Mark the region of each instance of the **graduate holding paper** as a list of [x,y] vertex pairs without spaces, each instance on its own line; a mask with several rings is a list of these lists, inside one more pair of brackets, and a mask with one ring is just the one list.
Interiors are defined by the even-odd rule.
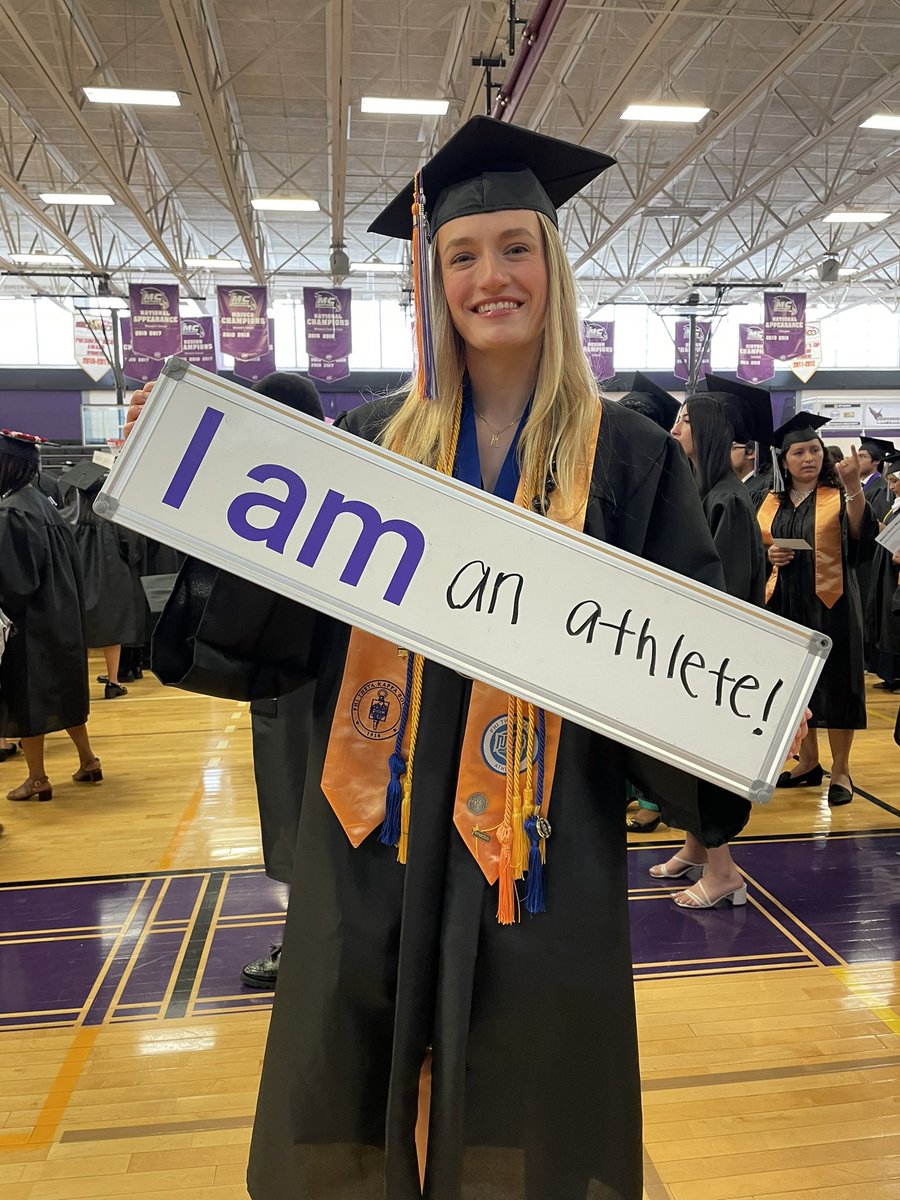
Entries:
[[[778,778],[778,787],[820,787],[824,777],[818,750],[818,728],[827,728],[832,758],[828,803],[833,807],[850,803],[854,795],[849,762],[854,730],[866,728],[864,673],[863,616],[855,567],[861,552],[869,552],[878,527],[864,496],[857,452],[833,464],[817,431],[828,419],[802,411],[783,424],[773,435],[775,474],[773,489],[760,508],[758,517],[772,570],[767,584],[766,603],[772,611],[831,637],[833,646],[810,702],[810,729],[801,746],[798,765]],[[802,540],[814,548],[810,551],[776,544],[783,539]]]
[[[252,1200],[473,1200],[640,1200],[642,1192],[640,1103],[622,822],[626,773],[650,795],[675,805],[675,819],[714,846],[736,835],[746,816],[746,802],[476,681],[214,569],[187,565],[157,630],[154,667],[166,683],[245,698],[315,678],[313,724],[280,973],[261,1084],[248,1179]],[[722,572],[687,461],[669,435],[632,411],[601,402],[580,345],[573,276],[559,235],[556,209],[612,163],[603,155],[479,116],[463,126],[373,224],[376,234],[413,239],[419,345],[417,369],[406,394],[361,406],[344,427],[443,473],[712,586],[722,587]],[[147,392],[137,395],[129,419],[136,419]]]

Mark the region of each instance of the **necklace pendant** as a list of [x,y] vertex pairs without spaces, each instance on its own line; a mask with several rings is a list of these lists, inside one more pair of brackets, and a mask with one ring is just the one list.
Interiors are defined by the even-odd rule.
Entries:
[[490,446],[495,447],[499,444],[499,434],[493,434],[491,440]]

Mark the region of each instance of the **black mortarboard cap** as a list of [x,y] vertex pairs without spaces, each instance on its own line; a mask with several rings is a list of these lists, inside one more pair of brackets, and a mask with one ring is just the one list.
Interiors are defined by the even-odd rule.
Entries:
[[622,398],[621,403],[627,404],[632,397],[646,401],[657,415],[657,423],[668,432],[672,429],[681,405],[677,399],[646,376],[635,371],[630,392]]
[[777,449],[783,451],[793,444],[810,440],[821,435],[817,431],[828,422],[829,418],[805,411],[801,411],[790,418],[774,431],[772,445]]
[[900,464],[900,451],[895,450],[893,453],[885,455],[884,462],[885,465],[890,468],[891,473],[896,473],[897,464]]
[[893,442],[885,439],[875,438],[864,436],[860,439],[860,448],[868,452],[873,459],[884,460],[889,454],[897,452]]
[[772,421],[771,398],[768,390],[750,385],[738,380],[732,380],[707,372],[705,380],[708,391],[725,409],[735,434],[735,440],[741,442],[755,441],[765,445],[769,445],[772,437]]
[[4,429],[0,433],[0,452],[38,465],[39,461],[39,445],[47,440],[35,435]]
[[108,475],[110,469],[88,460],[84,460],[63,472],[60,476],[58,482],[65,487],[73,487],[81,491],[88,491]]
[[[539,211],[558,224],[556,210],[616,161],[610,156],[485,116],[476,116],[463,125],[423,167],[421,179],[431,234],[451,219],[475,214],[520,209]],[[413,181],[409,182],[368,228],[371,233],[408,240],[412,238]]]

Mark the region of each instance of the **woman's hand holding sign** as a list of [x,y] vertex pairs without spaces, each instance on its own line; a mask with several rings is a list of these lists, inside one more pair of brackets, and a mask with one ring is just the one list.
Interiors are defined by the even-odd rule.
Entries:
[[141,414],[147,399],[154,386],[154,381],[146,383],[143,388],[133,393],[131,397],[124,428],[123,437],[127,439]]

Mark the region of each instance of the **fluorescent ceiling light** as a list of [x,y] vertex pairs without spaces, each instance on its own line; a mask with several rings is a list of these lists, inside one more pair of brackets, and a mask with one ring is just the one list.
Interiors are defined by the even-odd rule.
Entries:
[[361,113],[372,113],[410,115],[429,115],[442,116],[447,113],[449,106],[449,101],[444,99],[411,99],[364,96],[361,101]]
[[669,104],[630,104],[621,115],[621,120],[632,121],[666,122],[695,124],[704,118],[710,111],[709,107]]
[[829,223],[878,223],[888,218],[891,214],[887,211],[835,211],[826,215],[823,220]]
[[350,265],[351,272],[379,273],[388,274],[397,274],[402,273],[406,270],[406,266],[401,263],[386,263],[378,261],[371,261],[369,262],[352,262]]
[[319,203],[309,198],[291,197],[270,197],[266,198],[258,197],[251,200],[252,207],[257,210],[284,211],[303,211],[314,212],[319,211]]
[[88,100],[94,103],[102,103],[132,105],[147,105],[173,107],[180,106],[181,102],[177,92],[170,90],[129,88],[121,87],[83,87],[82,91]]
[[900,115],[895,115],[883,113],[874,114],[862,123],[860,127],[885,130],[900,131]]
[[685,264],[661,266],[657,271],[657,274],[666,275],[695,276],[704,276],[712,269],[708,266],[704,265],[693,266]]
[[185,259],[185,266],[192,268],[223,269],[242,269],[242,263],[234,259],[222,257],[199,257]]
[[62,264],[71,265],[72,261],[68,256],[56,254],[32,253],[18,253],[8,255],[11,261],[22,264]]
[[116,203],[112,196],[106,193],[42,193],[38,196],[45,204],[61,204],[100,206],[108,206]]

